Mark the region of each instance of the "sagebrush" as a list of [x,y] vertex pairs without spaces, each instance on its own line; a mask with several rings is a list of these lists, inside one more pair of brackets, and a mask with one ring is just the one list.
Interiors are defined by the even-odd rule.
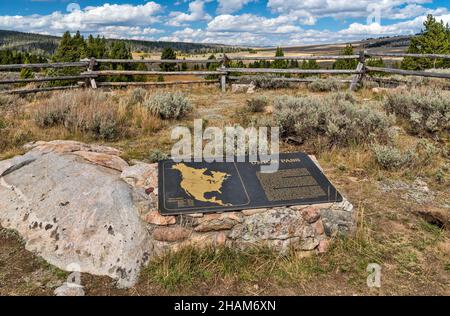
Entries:
[[247,100],[247,107],[249,111],[254,113],[263,112],[266,106],[268,105],[269,101],[267,97],[263,96],[258,96]]
[[415,134],[435,134],[442,131],[450,131],[450,92],[431,88],[417,88],[415,89],[400,89],[387,93],[384,104],[385,109],[390,113],[394,113],[398,116],[406,119],[409,124],[409,131]]
[[331,77],[330,78],[322,79],[318,79],[310,83],[308,86],[309,89],[314,92],[328,92],[337,91],[343,87],[343,83],[338,80],[338,79]]
[[356,100],[350,94],[344,93],[334,93],[323,97],[311,96],[296,97],[288,96],[283,96],[275,99],[274,104],[274,115],[275,121],[281,130],[282,136],[295,136],[302,141],[314,141],[318,137],[323,138],[328,145],[347,145],[353,143],[368,143],[374,140],[385,142],[388,140],[390,135],[389,130],[393,123],[392,118],[383,113],[365,105],[357,104]]
[[146,99],[142,104],[149,109],[152,114],[160,116],[163,119],[180,119],[187,115],[188,113],[192,111],[193,107],[191,103],[187,97],[183,93],[177,92],[159,92],[154,95]]
[[277,89],[286,88],[290,87],[290,83],[287,81],[283,80],[283,78],[278,76],[268,75],[258,75],[256,76],[243,76],[239,78],[238,83],[243,84],[248,84],[252,83],[254,84],[256,88],[263,89]]

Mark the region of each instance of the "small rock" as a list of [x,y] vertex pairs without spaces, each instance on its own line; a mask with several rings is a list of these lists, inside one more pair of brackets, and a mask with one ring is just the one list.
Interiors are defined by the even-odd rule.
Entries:
[[212,231],[227,230],[232,228],[239,223],[243,221],[239,214],[234,212],[228,212],[230,213],[216,214],[206,214],[203,218],[199,219],[199,225],[195,229],[196,232],[205,232]]
[[319,220],[314,223],[313,225],[315,232],[317,236],[320,235],[324,234],[324,228],[322,220],[319,219]]
[[152,164],[140,163],[126,168],[122,171],[121,178],[126,182],[132,186],[142,188],[146,188],[151,187],[155,188],[158,184],[158,168],[157,164]]
[[317,251],[320,253],[324,253],[328,251],[330,244],[330,240],[321,240],[319,243],[318,248],[317,246]]
[[180,241],[185,239],[190,236],[191,232],[191,230],[185,228],[180,226],[174,226],[172,227],[160,227],[156,228],[153,232],[153,237],[155,240],[162,241],[171,242]]
[[297,211],[302,210],[306,208],[311,207],[311,205],[292,205],[294,206],[290,206],[290,209]]
[[195,218],[201,218],[205,215],[202,213],[194,213],[190,214],[186,214],[184,215],[190,217]]
[[250,209],[241,211],[242,214],[246,216],[249,216],[261,213],[267,212],[269,210],[266,208],[261,208],[257,209]]
[[160,215],[159,211],[155,210],[153,210],[144,216],[144,221],[150,224],[158,225],[163,226],[171,225],[176,223],[176,217],[174,216],[164,216]]
[[83,286],[73,283],[68,283],[66,282],[61,286],[55,289],[54,294],[57,296],[73,296],[71,297],[80,296],[84,296],[85,294],[83,287]]
[[247,93],[249,90],[252,91],[251,89],[253,89],[254,92],[255,86],[252,84],[232,84],[232,93]]
[[216,237],[216,246],[224,246],[226,243],[227,238],[226,234],[222,231],[218,233]]
[[320,217],[320,215],[317,210],[313,207],[309,207],[304,209],[300,212],[302,212],[302,216],[305,221],[310,224],[316,222]]

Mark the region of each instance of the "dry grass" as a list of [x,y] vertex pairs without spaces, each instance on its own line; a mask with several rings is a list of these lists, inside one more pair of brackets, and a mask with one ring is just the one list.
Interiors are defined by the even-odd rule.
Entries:
[[[117,290],[110,279],[84,275],[83,280],[88,294],[96,295],[183,294],[207,295],[322,294],[415,295],[419,294],[450,295],[450,233],[428,223],[416,215],[416,211],[434,208],[448,213],[448,143],[430,140],[424,141],[400,125],[390,144],[402,151],[412,149],[417,156],[414,165],[385,170],[377,161],[370,144],[351,144],[345,147],[310,146],[289,142],[281,142],[281,151],[303,151],[316,154],[328,177],[357,208],[358,228],[354,236],[335,239],[329,252],[321,255],[314,253],[305,256],[294,253],[281,256],[264,248],[242,253],[234,249],[202,250],[189,249],[154,260],[143,272],[139,284],[128,290]],[[240,123],[245,125],[271,118],[270,106],[263,112],[252,113],[247,110],[247,94],[219,93],[216,87],[168,88],[162,91],[183,91],[194,106],[193,112],[179,121],[162,120],[151,115],[133,99],[139,92],[120,90],[105,94],[119,121],[124,123],[116,139],[101,141],[124,150],[126,159],[154,159],[156,153],[168,153],[174,141],[170,140],[170,127],[177,125],[192,126],[193,118],[204,118],[207,125],[221,127]],[[60,124],[42,129],[34,121],[35,112],[51,97],[47,94],[24,101],[20,107],[0,108],[1,117],[8,125],[0,129],[7,137],[0,138],[0,159],[19,153],[23,143],[31,140],[72,139],[99,142],[90,132],[73,131]],[[14,236],[0,234],[0,294],[51,294],[50,281],[41,281],[53,269],[28,253]],[[393,180],[409,183],[418,178],[424,180],[435,194],[435,199],[427,204],[420,204],[409,198],[403,198],[402,192],[396,190],[385,192],[379,188],[384,181]],[[382,286],[379,290],[366,287],[367,263],[379,263],[382,267]],[[278,95],[302,96],[315,94],[301,86],[295,89],[283,89],[258,92],[258,96],[266,97],[270,105]],[[358,103],[379,107],[383,97],[365,89],[355,94]],[[64,279],[58,272],[52,273],[49,280]],[[19,267],[20,271],[11,270],[11,266]]]

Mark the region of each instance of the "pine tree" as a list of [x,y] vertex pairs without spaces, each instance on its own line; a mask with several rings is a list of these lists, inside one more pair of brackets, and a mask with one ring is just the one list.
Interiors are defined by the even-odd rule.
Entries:
[[[407,53],[422,54],[446,54],[450,53],[450,30],[448,25],[444,25],[444,21],[437,22],[435,18],[430,13],[424,23],[424,28],[419,35],[412,38]],[[438,68],[450,66],[449,62],[442,59],[416,58],[406,57],[402,62],[401,66],[403,69],[414,70],[421,70],[433,68]]]
[[[288,62],[285,60],[276,60],[272,63],[271,67],[277,69],[284,69],[288,68]],[[275,55],[275,57],[284,57],[284,53],[281,47],[277,47]]]
[[[355,70],[358,64],[358,60],[356,59],[341,59],[336,61],[333,65],[333,69],[344,70],[351,69]],[[341,55],[347,55],[345,56],[354,55],[354,50],[352,45],[348,44],[341,53]]]
[[[161,59],[166,60],[175,60],[176,58],[176,54],[174,50],[171,48],[169,47],[164,49],[161,55]],[[164,71],[174,71],[175,69],[175,64],[171,63],[161,63],[160,68]]]
[[[20,73],[20,79],[29,79],[34,78],[34,74],[32,70],[28,68],[23,68]],[[25,65],[26,64],[30,63],[29,59],[26,59],[25,61]]]

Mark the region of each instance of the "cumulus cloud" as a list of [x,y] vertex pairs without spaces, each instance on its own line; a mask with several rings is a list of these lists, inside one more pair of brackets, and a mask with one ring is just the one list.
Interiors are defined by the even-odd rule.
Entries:
[[218,4],[217,13],[222,14],[230,14],[236,12],[240,10],[246,5],[251,2],[253,2],[256,0],[218,0]]
[[[365,0],[354,0],[350,1],[334,0],[292,0],[288,1],[280,0],[269,0],[267,6],[272,12],[280,14],[287,14],[294,16],[298,14],[303,15],[308,14],[316,20],[325,17],[330,17],[338,19],[353,18],[366,18],[368,15],[376,10],[380,13],[382,19],[402,19],[413,18],[425,13],[430,10],[426,8],[422,5],[433,1],[431,0],[385,0],[381,1]],[[442,13],[445,8],[439,8],[440,12]]]
[[167,24],[173,26],[180,26],[185,25],[190,22],[201,21],[205,21],[211,20],[212,17],[207,13],[205,12],[204,8],[205,0],[196,0],[189,3],[189,13],[186,13],[178,11],[171,12],[169,15],[169,20]]
[[91,6],[87,7],[82,10],[76,10],[66,13],[57,12],[47,15],[13,16],[0,16],[0,28],[13,29],[30,32],[47,32],[57,34],[69,30],[74,31],[79,30],[85,32],[95,32],[105,26],[112,25],[137,25],[142,26],[152,24],[159,21],[158,14],[163,11],[162,6],[152,1],[142,5],[116,4],[106,4],[96,7]]

